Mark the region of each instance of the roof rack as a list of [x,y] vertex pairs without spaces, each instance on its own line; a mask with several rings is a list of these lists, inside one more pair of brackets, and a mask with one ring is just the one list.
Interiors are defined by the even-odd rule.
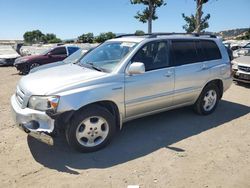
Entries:
[[117,36],[116,38],[119,38],[129,36],[146,36],[148,38],[156,38],[158,36],[162,36],[166,35],[164,36],[175,35],[190,35],[195,37],[206,36],[212,38],[217,38],[217,36],[212,34],[204,33],[177,33],[174,32],[170,33],[150,33],[152,34],[147,33],[142,35],[130,34],[126,34]]

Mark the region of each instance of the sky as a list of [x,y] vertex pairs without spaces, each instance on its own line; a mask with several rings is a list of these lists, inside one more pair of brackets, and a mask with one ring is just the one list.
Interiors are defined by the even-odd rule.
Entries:
[[[136,12],[143,9],[143,5],[131,5],[129,0],[0,0],[0,39],[22,39],[25,32],[38,29],[45,33],[55,33],[60,39],[69,39],[76,38],[83,33],[92,32],[96,35],[102,32],[106,32],[111,31],[115,33],[133,33],[137,30],[142,30],[147,31],[147,25],[140,22],[134,18]],[[206,31],[218,31],[239,28],[243,28],[250,27],[250,0],[211,0],[205,5],[203,10],[205,14],[210,13],[211,17],[209,21],[210,26]],[[159,19],[153,22],[153,32],[185,32],[182,28],[185,22],[180,14],[184,13],[188,15],[195,12],[195,4],[194,0],[165,0],[167,5],[158,9],[157,12]]]

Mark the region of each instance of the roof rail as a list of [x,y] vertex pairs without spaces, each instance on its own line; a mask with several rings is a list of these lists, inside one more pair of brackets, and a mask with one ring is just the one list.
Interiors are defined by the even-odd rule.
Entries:
[[116,36],[115,38],[118,38],[130,36],[150,36],[153,34],[146,33],[144,34],[138,34],[140,35],[132,34],[124,34]]
[[195,37],[206,36],[212,38],[217,38],[217,36],[212,34],[204,33],[177,33],[173,32],[168,33],[162,32],[164,33],[150,33],[152,34],[147,33],[140,35],[132,34],[128,34],[120,35],[114,38],[119,38],[129,36],[144,36],[148,38],[156,38],[158,36],[162,36],[167,35],[165,36],[174,35],[190,35]]

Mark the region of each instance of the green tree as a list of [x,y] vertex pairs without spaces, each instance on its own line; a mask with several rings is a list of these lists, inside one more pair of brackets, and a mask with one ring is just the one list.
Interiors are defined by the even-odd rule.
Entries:
[[208,2],[210,0],[194,0],[196,3],[196,11],[195,15],[191,14],[191,16],[187,16],[184,14],[182,14],[182,16],[186,22],[186,24],[182,27],[188,32],[195,32],[199,33],[203,31],[209,27],[208,21],[210,18],[210,14],[208,14],[202,18],[203,14],[204,14],[202,10],[204,4]]
[[82,34],[82,35],[78,37],[78,41],[82,43],[93,43],[94,39],[94,37],[93,33],[85,33],[87,34]]
[[130,0],[131,4],[142,4],[146,6],[146,7],[142,12],[138,11],[135,17],[137,19],[141,22],[144,23],[148,22],[148,33],[152,33],[152,21],[158,19],[158,16],[156,14],[156,9],[159,7],[164,6],[167,4],[163,1],[165,0]]
[[139,35],[138,36],[146,34],[145,33],[145,32],[141,30],[136,30],[135,35]]
[[29,31],[24,33],[23,37],[25,42],[28,43],[37,43],[42,42],[44,38],[44,34],[39,30],[32,30],[34,31]]
[[106,32],[108,33],[100,33],[100,35],[96,36],[94,40],[96,41],[94,42],[101,43],[105,41],[116,37],[116,35],[115,34],[111,32]]
[[43,34],[40,30],[34,30],[32,31],[28,31],[24,33],[23,37],[25,42],[30,44],[43,42],[44,43],[57,43],[61,42],[61,39],[57,38],[55,34],[51,33],[45,34],[47,35]]

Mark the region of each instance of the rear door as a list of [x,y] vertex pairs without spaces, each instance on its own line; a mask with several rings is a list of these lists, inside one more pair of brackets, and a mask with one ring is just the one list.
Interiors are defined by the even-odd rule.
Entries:
[[132,62],[142,62],[145,66],[146,72],[142,74],[132,75],[125,75],[125,98],[126,118],[133,117],[141,114],[150,113],[153,111],[158,110],[172,106],[173,99],[174,81],[174,68],[170,66],[169,57],[169,46],[167,41],[154,41],[146,44],[139,50],[131,61]]
[[172,57],[171,61],[173,61],[175,68],[175,78],[174,101],[174,105],[182,105],[190,103],[193,103],[199,94],[201,89],[203,88],[209,77],[208,65],[204,58],[204,52],[202,48],[199,40],[188,40],[184,39],[182,40],[172,40],[171,47]]

